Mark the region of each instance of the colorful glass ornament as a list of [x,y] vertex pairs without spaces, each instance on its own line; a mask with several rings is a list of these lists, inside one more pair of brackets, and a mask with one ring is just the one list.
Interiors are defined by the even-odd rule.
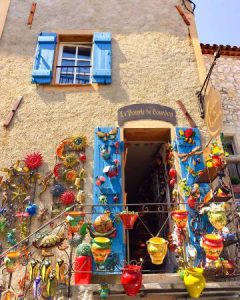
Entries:
[[104,204],[106,204],[108,200],[106,195],[100,195],[98,199],[99,203]]
[[65,213],[66,218],[68,222],[69,230],[70,233],[73,234],[79,231],[84,222],[85,212],[79,211],[69,211]]
[[174,168],[170,168],[169,172],[169,176],[172,178],[175,178],[177,174],[175,169]]
[[71,204],[75,201],[75,196],[74,192],[68,190],[66,191],[65,192],[61,194],[60,199],[61,202],[66,205]]
[[56,151],[56,155],[61,159],[65,158],[64,157],[64,155],[63,155],[65,151],[65,146],[69,145],[70,144],[70,140],[68,139],[66,139],[63,141],[57,146]]
[[62,163],[59,163],[55,165],[54,168],[53,172],[55,177],[59,179],[61,179],[63,176],[63,172],[64,174],[65,169]]
[[51,189],[51,192],[54,197],[60,197],[63,193],[65,190],[64,186],[62,184],[58,183],[56,183],[56,185],[55,183]]
[[86,154],[83,152],[81,152],[79,156],[79,160],[83,163],[85,163],[86,159]]
[[29,154],[26,156],[24,162],[25,160],[25,165],[30,169],[32,169],[30,170],[36,169],[41,166],[43,161],[42,154],[38,152],[33,152],[35,153]]
[[20,252],[16,251],[12,251],[7,253],[5,258],[4,259],[4,263],[6,267],[7,272],[11,273],[15,271],[17,268],[19,264],[19,262]]
[[26,206],[26,211],[31,217],[35,215],[36,215],[38,209],[38,205],[33,203],[29,203],[27,207]]
[[69,153],[71,154],[67,154],[63,159],[63,164],[67,167],[72,167],[78,163],[78,159],[76,154],[74,153]]
[[85,135],[77,135],[79,136],[75,136],[71,138],[71,140],[70,147],[73,148],[73,149],[78,151],[84,149],[87,145],[87,139]]
[[104,299],[108,298],[109,294],[109,290],[110,291],[107,283],[101,283],[101,287],[99,291],[99,293],[100,299]]
[[76,171],[74,170],[66,170],[63,174],[63,176],[64,180],[68,182],[68,183],[72,183],[75,182],[76,179],[78,175]]

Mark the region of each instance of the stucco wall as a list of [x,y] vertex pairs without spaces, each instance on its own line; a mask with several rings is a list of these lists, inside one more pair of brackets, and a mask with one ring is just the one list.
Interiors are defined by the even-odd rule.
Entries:
[[[0,45],[0,119],[2,123],[12,108],[14,102],[18,95],[23,95],[24,99],[10,127],[6,130],[0,125],[0,143],[1,147],[0,166],[8,166],[16,160],[24,157],[26,153],[37,151],[42,152],[45,163],[44,167],[46,171],[53,168],[55,161],[55,147],[62,139],[80,132],[87,134],[89,145],[87,152],[87,176],[85,188],[88,196],[87,201],[91,203],[92,185],[93,130],[97,126],[108,126],[115,125],[117,120],[117,109],[125,105],[144,102],[157,103],[169,106],[177,110],[178,126],[189,126],[176,104],[176,100],[182,100],[197,124],[201,129],[203,135],[207,136],[207,131],[199,114],[196,93],[200,86],[195,58],[187,28],[176,10],[175,5],[181,2],[177,0],[132,0],[101,0],[78,1],[60,0],[53,1],[45,0],[38,1],[33,23],[31,28],[26,25],[32,1],[28,0],[12,0]],[[96,89],[43,87],[31,84],[31,73],[36,44],[37,34],[42,31],[82,30],[111,31],[113,37],[112,64],[112,71],[113,84],[105,86],[100,86]],[[45,197],[49,206],[51,200]]]
[[[223,132],[227,135],[234,136],[238,152],[240,154],[240,135],[239,137],[240,129],[240,57],[235,57],[221,56],[218,60],[211,77],[211,82],[214,88],[215,88],[221,93],[223,112]],[[213,60],[213,55],[204,55],[204,58],[208,70]]]

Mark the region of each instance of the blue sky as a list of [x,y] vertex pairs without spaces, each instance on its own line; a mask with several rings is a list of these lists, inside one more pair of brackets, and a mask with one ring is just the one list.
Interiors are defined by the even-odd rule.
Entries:
[[230,45],[233,46],[240,46],[240,0],[192,0],[196,5],[195,14],[199,37],[201,43]]

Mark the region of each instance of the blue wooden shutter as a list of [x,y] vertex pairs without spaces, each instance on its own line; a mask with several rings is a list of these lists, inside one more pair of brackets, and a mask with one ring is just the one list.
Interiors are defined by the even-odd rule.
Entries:
[[[201,233],[205,232],[212,232],[213,228],[209,222],[207,216],[203,215],[199,215],[200,218],[198,223],[195,218],[198,216],[199,211],[190,208],[188,204],[186,204],[186,208],[189,213],[188,222],[190,226],[191,220],[195,233],[189,225],[189,233],[190,237],[189,244],[194,246],[198,251],[198,256],[195,262],[196,267],[200,261],[204,259],[205,255],[203,250],[200,246],[200,240],[201,236],[199,234],[195,234],[197,231]],[[187,185],[191,187],[193,186],[197,179],[197,176],[190,174],[187,169],[188,167],[192,169],[196,172],[204,169],[204,164],[203,155],[198,155],[194,156],[190,156],[186,162],[182,162],[179,158],[181,178],[187,178]],[[199,129],[195,128],[191,128],[196,136],[193,137],[193,141],[187,142],[189,141],[180,135],[180,130],[184,131],[189,128],[176,127],[176,149],[179,154],[188,153],[198,146],[201,147],[201,138],[200,134]],[[200,200],[203,202],[204,197],[209,190],[209,185],[204,183],[200,184],[199,183],[201,196]],[[200,158],[200,162],[198,162],[194,167],[193,159],[197,159],[195,158]],[[188,196],[183,200],[187,202]]]
[[112,83],[111,74],[111,33],[107,32],[95,32],[93,38],[93,60],[92,81],[93,83],[108,84]]
[[[114,220],[116,216],[122,209],[122,205],[116,206],[111,206],[107,205],[108,204],[114,204],[113,198],[116,194],[118,197],[118,204],[122,204],[122,193],[121,154],[121,150],[117,151],[113,144],[117,141],[120,141],[120,132],[119,128],[115,140],[110,140],[104,141],[97,136],[96,132],[100,132],[99,131],[107,133],[114,128],[108,127],[99,127],[95,129],[94,146],[94,171],[93,194],[93,204],[99,205],[99,196],[103,194],[107,196],[107,203],[106,205],[98,206],[94,207],[93,212],[92,221],[96,220],[96,217],[103,213],[107,210],[110,210],[111,214],[111,219]],[[114,225],[116,229],[116,237],[112,238],[111,254],[105,263],[98,268],[94,264],[94,273],[104,274],[108,273],[121,273],[120,268],[120,263],[122,263],[125,258],[125,246],[123,236],[123,228],[122,223],[115,220]],[[117,177],[111,178],[103,174],[103,168],[112,164],[112,163],[116,159],[120,162],[119,169],[119,173]],[[111,155],[109,160],[104,160],[101,154],[101,149],[103,145],[110,151]],[[100,188],[95,184],[96,178],[104,175],[106,181]]]
[[38,41],[36,49],[35,58],[32,74],[32,83],[41,84],[50,84],[52,79],[52,75],[54,56],[55,49],[57,41],[57,33],[53,33],[41,32],[38,37]]

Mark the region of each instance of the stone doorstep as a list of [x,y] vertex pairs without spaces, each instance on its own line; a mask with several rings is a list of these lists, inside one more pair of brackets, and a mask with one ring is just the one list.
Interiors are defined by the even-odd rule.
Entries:
[[[185,287],[182,281],[177,274],[153,274],[149,275],[143,275],[143,284],[138,295],[143,296],[153,294],[184,296],[188,295]],[[89,293],[92,293],[97,296],[100,287],[100,283],[106,282],[109,283],[110,292],[111,296],[126,296],[126,295],[120,282],[120,275],[110,275],[104,276],[100,275],[98,276],[94,276],[94,283],[87,285],[71,286],[71,293],[76,294],[81,293],[85,291],[89,291]],[[216,282],[207,282],[204,291],[203,296],[219,296],[224,295],[233,296],[237,295],[240,299],[240,280],[238,281]],[[64,294],[66,294],[67,286],[60,288]]]

